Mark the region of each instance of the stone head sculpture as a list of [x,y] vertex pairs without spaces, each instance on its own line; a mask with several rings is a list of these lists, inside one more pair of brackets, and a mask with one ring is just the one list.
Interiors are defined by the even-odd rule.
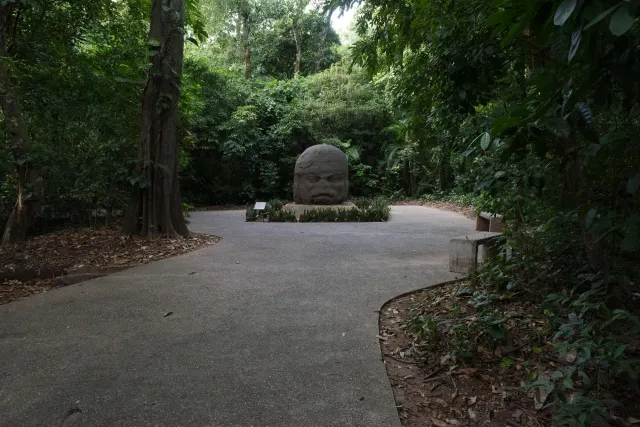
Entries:
[[348,186],[348,160],[346,154],[336,147],[325,144],[311,146],[301,154],[295,165],[293,194],[295,203],[307,205],[328,205],[341,204],[347,200]]

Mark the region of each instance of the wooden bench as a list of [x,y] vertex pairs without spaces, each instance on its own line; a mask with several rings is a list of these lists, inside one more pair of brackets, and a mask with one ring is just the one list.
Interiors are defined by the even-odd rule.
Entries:
[[495,243],[497,239],[502,233],[498,232],[477,232],[462,236],[452,239],[450,243],[449,262],[449,271],[457,273],[463,273],[468,274],[476,268],[478,263],[478,249],[480,245],[485,245],[486,248],[483,255],[483,260],[491,256],[495,255],[496,250]]

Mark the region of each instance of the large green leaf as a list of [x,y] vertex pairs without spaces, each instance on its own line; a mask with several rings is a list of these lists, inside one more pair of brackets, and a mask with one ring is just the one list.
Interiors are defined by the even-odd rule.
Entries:
[[614,11],[620,7],[622,3],[613,6],[601,13],[589,22],[583,29],[584,32],[601,21],[609,15]]
[[501,133],[506,129],[519,123],[520,118],[514,115],[506,116],[499,117],[495,119],[490,123],[490,129],[496,133]]
[[597,214],[597,208],[593,208],[591,209],[590,209],[586,216],[585,220],[585,224],[588,230],[592,226]]
[[573,58],[577,52],[580,45],[581,40],[582,36],[582,28],[580,27],[573,32],[571,39],[571,44],[570,49],[568,55],[568,61],[570,62]]
[[631,233],[625,234],[625,236],[620,245],[621,250],[624,252],[634,252],[640,249],[640,233]]
[[481,148],[486,151],[488,148],[491,142],[490,134],[487,132],[486,132],[482,135],[481,140]]
[[557,136],[565,138],[569,137],[571,130],[569,125],[567,121],[561,118],[549,118],[545,120],[544,119],[544,123],[549,130]]
[[505,338],[506,334],[505,330],[501,327],[497,325],[489,325],[487,328],[487,332],[490,334],[493,339],[497,340],[501,340]]
[[610,25],[610,29],[611,33],[617,36],[620,36],[626,33],[632,26],[634,22],[634,17],[631,13],[628,6],[625,4],[618,8],[611,18]]
[[526,27],[528,23],[528,19],[522,19],[521,21],[513,25],[508,33],[505,37],[501,42],[501,45],[504,47],[513,41],[517,36],[521,35],[523,31]]
[[640,172],[636,174],[636,175],[629,179],[627,186],[627,192],[632,195],[636,193],[640,187]]
[[497,25],[504,22],[508,19],[511,19],[514,13],[507,9],[508,10],[501,10],[493,13],[488,17],[487,22],[490,25]]
[[568,19],[574,11],[577,4],[577,0],[564,0],[559,6],[554,17],[554,24],[558,26],[562,26]]
[[620,247],[623,252],[632,252],[640,250],[640,212],[635,212],[628,217],[625,222],[624,229],[624,237],[621,243]]

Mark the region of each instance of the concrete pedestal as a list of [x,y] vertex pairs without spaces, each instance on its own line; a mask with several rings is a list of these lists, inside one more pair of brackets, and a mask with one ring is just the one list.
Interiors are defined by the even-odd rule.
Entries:
[[452,239],[450,245],[449,271],[457,273],[463,273],[467,274],[474,270],[478,263],[478,249],[480,245],[486,245],[488,249],[483,250],[482,259],[485,260],[496,253],[495,240],[502,233],[494,232],[478,232]]

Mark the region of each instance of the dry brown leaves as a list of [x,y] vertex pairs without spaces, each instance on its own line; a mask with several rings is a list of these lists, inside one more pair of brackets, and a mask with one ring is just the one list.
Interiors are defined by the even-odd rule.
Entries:
[[48,291],[56,287],[53,279],[35,279],[33,280],[28,280],[24,281],[18,280],[3,280],[0,284],[0,305],[26,297]]
[[[453,326],[475,321],[476,308],[469,304],[469,297],[456,296],[459,291],[467,286],[463,283],[414,293],[392,301],[381,310],[379,338],[388,374],[390,378],[403,426],[408,427],[436,426],[440,427],[459,426],[546,426],[550,424],[548,412],[535,410],[533,397],[520,386],[532,372],[548,370],[551,362],[543,359],[538,347],[546,320],[540,317],[536,306],[514,301],[500,302],[500,310],[510,319],[502,325],[508,331],[506,340],[498,345],[489,346],[487,334],[481,332],[473,337],[473,357],[463,360],[455,356],[452,340]],[[436,343],[430,343],[419,339],[402,327],[411,317],[412,310],[416,313],[425,314],[441,320],[450,320],[449,324],[438,322]]]
[[209,235],[195,234],[186,239],[171,239],[163,238],[151,240],[136,236],[124,236],[116,229],[97,228],[69,230],[33,237],[22,243],[0,247],[0,305],[5,303],[31,295],[47,291],[55,287],[53,278],[67,273],[72,269],[86,267],[101,267],[142,264],[186,253],[219,242],[219,237]]

